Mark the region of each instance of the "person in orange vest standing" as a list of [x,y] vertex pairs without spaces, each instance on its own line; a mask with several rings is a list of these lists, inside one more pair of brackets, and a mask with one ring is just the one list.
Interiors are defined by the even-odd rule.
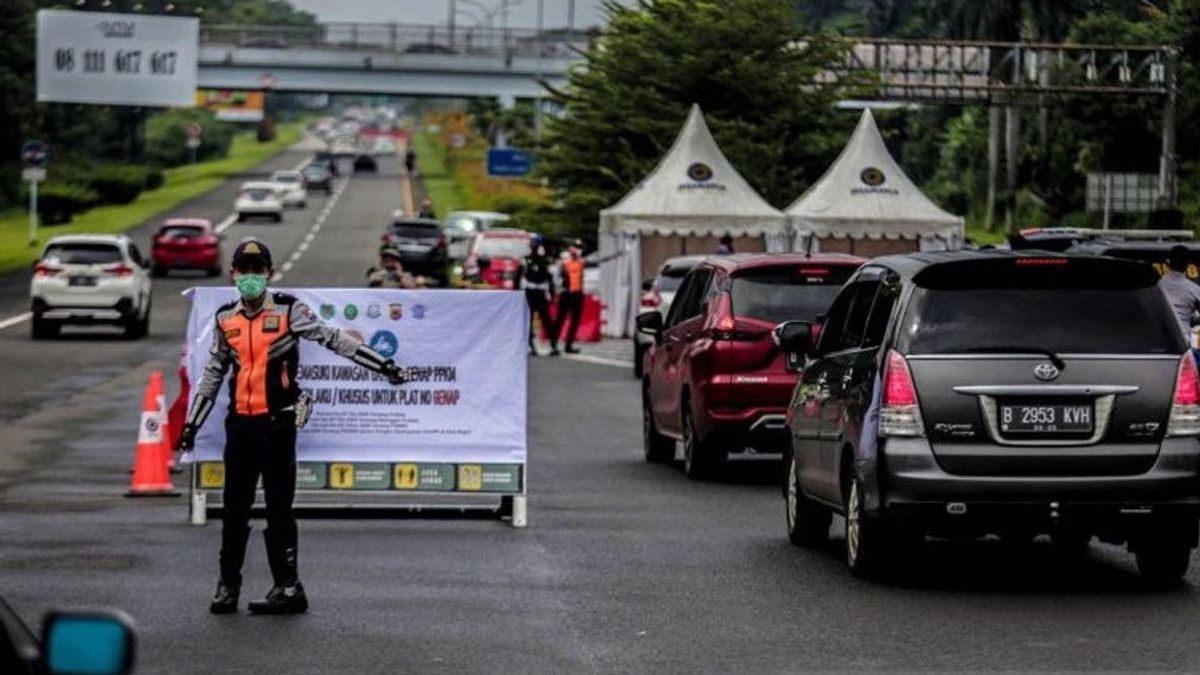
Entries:
[[[559,335],[565,322],[569,321],[565,338],[564,352],[574,354],[579,352],[574,343],[582,314],[584,299],[584,270],[589,266],[589,262],[583,258],[579,242],[568,248],[569,257],[561,263],[561,285],[562,291],[559,296],[558,313],[554,334]],[[557,355],[557,350],[553,350],[550,355]]]
[[297,405],[302,393],[296,381],[299,362],[299,339],[311,340],[369,370],[383,375],[395,386],[409,381],[407,372],[347,334],[322,322],[309,307],[290,294],[269,291],[267,285],[274,272],[270,251],[264,243],[252,239],[240,243],[233,253],[231,275],[240,297],[216,310],[210,359],[196,387],[196,394],[178,441],[177,451],[192,452],[197,433],[213,408],[222,382],[232,369],[229,385],[230,401],[225,426],[223,520],[219,583],[209,610],[216,615],[236,612],[242,583],[241,572],[250,531],[248,524],[260,475],[263,483],[267,528],[263,533],[274,584],[264,601],[248,604],[252,614],[292,614],[305,612],[309,604],[298,576],[297,557],[298,533],[292,509],[296,478]]

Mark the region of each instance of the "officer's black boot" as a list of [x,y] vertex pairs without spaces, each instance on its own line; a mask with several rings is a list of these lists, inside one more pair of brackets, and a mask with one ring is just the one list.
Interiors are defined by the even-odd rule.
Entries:
[[269,565],[274,579],[274,584],[263,602],[249,602],[249,611],[254,614],[296,614],[305,612],[308,607],[307,598],[298,577],[297,547],[287,547],[268,531],[263,533],[266,540]]
[[237,611],[242,579],[241,571],[250,530],[248,526],[239,531],[233,530],[227,532],[223,530],[222,535],[223,542],[220,554],[220,577],[217,589],[210,606],[210,612],[214,614],[229,614]]

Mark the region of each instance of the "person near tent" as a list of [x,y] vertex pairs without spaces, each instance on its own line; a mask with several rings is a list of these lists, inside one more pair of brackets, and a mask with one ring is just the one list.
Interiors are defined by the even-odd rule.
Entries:
[[735,252],[733,244],[733,239],[731,235],[725,234],[720,239],[718,248],[716,252],[717,255],[731,255]]
[[433,203],[430,197],[425,196],[420,200],[419,207],[418,218],[437,220],[437,215],[433,208]]
[[406,150],[404,158],[406,173],[409,177],[414,177],[418,176],[416,162],[417,164],[417,153],[411,147]]
[[[560,336],[564,325],[568,328],[564,340],[564,352],[571,354],[580,353],[574,344],[583,312],[585,291],[584,284],[584,272],[586,268],[598,266],[602,263],[624,255],[623,251],[600,257],[595,253],[585,257],[582,253],[582,241],[577,239],[568,247],[565,258],[560,265],[561,285],[562,291],[558,298],[557,317],[554,334]],[[557,355],[557,349],[550,354]]]
[[542,235],[534,235],[530,253],[523,261],[518,271],[519,278],[517,286],[523,288],[530,312],[529,350],[530,356],[538,356],[533,325],[535,316],[548,334],[551,347],[550,355],[555,356],[560,353],[557,344],[557,335],[553,329],[557,326],[551,317],[550,308],[550,300],[554,297],[555,288],[552,270],[552,261],[545,248]]

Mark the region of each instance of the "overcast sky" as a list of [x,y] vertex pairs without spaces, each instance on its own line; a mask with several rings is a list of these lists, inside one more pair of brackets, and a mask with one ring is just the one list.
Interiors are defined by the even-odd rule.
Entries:
[[[289,0],[294,6],[315,13],[321,21],[388,22],[419,24],[445,24],[448,18],[450,0]],[[474,25],[476,21],[470,15],[482,18],[485,13],[479,6],[495,11],[494,26],[501,26],[499,7],[503,0],[457,0],[459,24]],[[508,0],[510,27],[536,27],[539,0]],[[575,26],[582,28],[598,25],[602,22],[601,0],[575,0]],[[569,0],[541,0],[544,4],[544,24],[547,28],[564,27],[567,23]]]

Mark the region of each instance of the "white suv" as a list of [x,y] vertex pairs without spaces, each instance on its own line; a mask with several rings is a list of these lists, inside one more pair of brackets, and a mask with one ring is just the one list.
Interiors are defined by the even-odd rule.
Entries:
[[290,207],[306,208],[307,190],[305,180],[301,171],[288,171],[277,171],[272,174],[270,181],[276,184],[282,193],[284,205]]
[[134,243],[127,236],[95,235],[69,235],[51,238],[35,267],[30,287],[33,339],[56,337],[62,324],[113,324],[123,327],[126,337],[134,339],[148,334],[151,306],[151,281],[147,263]]
[[267,217],[279,223],[283,220],[284,203],[281,186],[273,182],[257,181],[242,184],[235,202],[235,210],[238,222],[243,222],[250,217],[256,216]]

